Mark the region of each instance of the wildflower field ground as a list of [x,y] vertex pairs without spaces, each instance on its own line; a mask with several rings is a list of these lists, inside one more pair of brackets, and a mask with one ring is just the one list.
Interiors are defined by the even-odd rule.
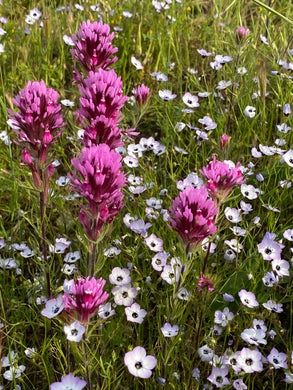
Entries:
[[293,145],[292,129],[293,7],[286,0],[202,0],[196,1],[174,0],[80,1],[0,0],[0,9],[0,389],[102,390],[129,389],[289,389],[293,382],[293,324],[292,291],[293,227],[292,187]]

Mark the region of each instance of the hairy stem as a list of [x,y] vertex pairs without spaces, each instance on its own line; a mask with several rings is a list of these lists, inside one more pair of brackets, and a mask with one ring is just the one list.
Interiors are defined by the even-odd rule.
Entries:
[[45,193],[45,189],[41,189],[43,190],[40,193],[40,212],[41,222],[42,242],[42,251],[43,259],[45,267],[45,273],[47,288],[47,294],[49,300],[51,296],[51,288],[50,277],[48,260],[47,255],[46,233],[45,217],[46,203],[46,199],[47,197]]

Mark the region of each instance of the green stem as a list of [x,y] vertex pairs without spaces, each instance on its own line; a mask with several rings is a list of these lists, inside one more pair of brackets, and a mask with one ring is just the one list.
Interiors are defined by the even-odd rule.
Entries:
[[253,0],[253,2],[259,5],[268,11],[271,12],[284,20],[288,23],[292,25],[293,25],[293,21],[289,19],[283,15],[281,14],[277,11],[273,9],[272,8],[261,1],[259,0]]
[[45,217],[46,203],[46,196],[44,188],[40,193],[40,212],[41,222],[42,242],[42,252],[45,270],[45,274],[47,287],[47,294],[49,300],[51,296],[51,289],[50,276],[48,260],[47,255],[46,233]]
[[89,368],[88,355],[88,350],[86,341],[84,338],[83,342],[85,358],[85,364],[87,379],[88,390],[90,390],[92,389],[91,385],[91,381]]

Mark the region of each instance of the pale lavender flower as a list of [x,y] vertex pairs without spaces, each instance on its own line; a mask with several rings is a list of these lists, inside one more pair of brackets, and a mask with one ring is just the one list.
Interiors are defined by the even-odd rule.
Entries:
[[271,261],[272,269],[276,272],[278,276],[282,277],[283,276],[289,276],[290,274],[289,269],[290,265],[288,261],[280,259],[273,259],[275,260]]
[[260,38],[261,40],[265,45],[269,46],[269,41],[268,43],[267,37],[263,36],[265,35],[260,34]]
[[224,327],[227,326],[230,321],[234,318],[234,314],[231,312],[230,312],[228,307],[225,307],[223,311],[217,310],[215,313],[215,317],[214,322],[217,324],[219,324]]
[[71,373],[61,378],[61,382],[55,382],[50,385],[50,390],[64,390],[68,389],[77,390],[81,390],[87,385],[86,381],[74,376]]
[[142,70],[143,68],[143,66],[140,61],[133,56],[131,56],[131,62],[133,66],[136,66],[134,67],[138,70]]
[[228,245],[232,250],[238,253],[240,253],[243,248],[243,245],[239,243],[237,239],[232,239],[230,240],[225,240],[224,243]]
[[270,271],[272,272],[267,272],[265,276],[262,279],[263,282],[266,287],[273,287],[274,285],[275,284],[279,282],[279,278],[278,275],[275,275],[274,272]]
[[251,200],[255,199],[259,196],[260,190],[252,185],[242,184],[241,187],[241,191],[242,195],[246,197],[247,199]]
[[223,297],[224,301],[229,302],[234,302],[234,298],[231,294],[225,293],[224,292]]
[[80,259],[80,252],[78,251],[74,251],[76,252],[71,252],[67,253],[64,259],[64,262],[69,263],[73,263]]
[[224,213],[226,217],[229,221],[233,223],[237,223],[241,221],[242,221],[242,217],[240,215],[241,210],[234,208],[226,207],[224,211]]
[[138,290],[134,287],[130,287],[132,286],[129,284],[125,284],[127,285],[117,286],[112,289],[112,293],[114,296],[114,300],[117,305],[130,306],[131,306],[133,302],[133,297],[134,299],[137,295]]
[[161,274],[161,278],[169,284],[171,285],[179,281],[180,274],[177,267],[174,267],[170,265],[165,265]]
[[169,101],[175,99],[177,95],[175,94],[171,94],[173,93],[169,90],[159,90],[159,97],[166,101]]
[[231,384],[226,376],[228,375],[228,368],[226,367],[219,368],[214,366],[211,373],[207,378],[210,382],[218,388],[221,388],[225,386]]
[[152,369],[154,369],[157,363],[157,359],[151,355],[146,355],[146,350],[142,347],[138,346],[131,351],[127,352],[124,357],[124,362],[128,369],[131,374],[137,377],[145,379],[151,377],[152,373]]
[[268,362],[273,365],[274,368],[277,369],[283,368],[286,369],[288,368],[288,365],[286,361],[287,359],[287,354],[280,352],[275,348],[272,348],[271,352],[270,353],[267,357]]
[[165,252],[158,252],[152,259],[152,264],[153,268],[157,271],[162,271],[167,262],[168,256],[169,258],[169,253]]
[[157,237],[155,234],[151,234],[149,237],[145,238],[145,242],[148,247],[154,252],[162,252],[163,250],[163,240]]
[[287,134],[291,129],[291,127],[286,124],[288,123],[282,123],[281,125],[277,125],[277,130],[282,133],[285,134]]
[[119,286],[127,284],[130,284],[131,280],[130,273],[129,269],[125,268],[121,269],[120,267],[115,267],[114,269],[113,267],[111,274],[109,275],[109,279],[110,283],[115,285]]
[[214,350],[210,348],[206,343],[205,345],[199,348],[198,351],[199,356],[202,361],[207,362],[212,361],[214,354]]
[[86,330],[86,328],[81,324],[77,321],[76,321],[69,325],[70,326],[65,325],[64,327],[64,331],[66,335],[67,340],[76,342],[80,342]]
[[245,390],[249,388],[245,385],[245,384],[242,379],[237,379],[233,382],[233,386],[235,390]]
[[258,251],[263,257],[264,260],[273,260],[277,259],[280,260],[281,258],[281,254],[282,250],[285,246],[273,240],[276,236],[275,234],[267,232],[264,237],[261,243],[257,245]]
[[257,350],[251,350],[247,348],[243,348],[240,352],[239,356],[237,358],[237,362],[243,370],[247,373],[251,373],[263,370],[262,357],[261,353]]
[[267,341],[265,340],[266,334],[262,329],[248,328],[250,329],[245,329],[241,334],[241,338],[245,341],[252,345],[267,344]]
[[244,113],[245,116],[250,118],[254,118],[256,115],[256,108],[252,106],[246,106],[246,107],[243,113]]
[[288,229],[284,231],[283,236],[286,239],[292,242],[293,240],[293,229]]
[[189,107],[192,108],[199,107],[198,98],[196,95],[192,95],[191,93],[187,92],[187,94],[186,92],[182,98],[182,99],[184,103],[185,104]]
[[128,321],[137,323],[141,324],[143,322],[144,318],[147,314],[147,311],[143,309],[141,309],[139,304],[135,303],[134,302],[131,306],[125,307],[125,312]]
[[284,107],[283,111],[285,116],[289,116],[291,112],[290,104],[288,103],[287,102],[284,106]]
[[204,49],[197,49],[197,52],[204,58],[208,56],[210,56],[213,54],[210,52],[208,52]]
[[237,362],[237,359],[240,353],[240,351],[233,352],[230,350],[226,350],[223,356],[223,364],[231,366],[233,370],[236,373],[238,373],[242,370]]
[[[198,122],[202,124],[207,132],[208,131],[215,129],[217,127],[217,123],[213,121],[211,117],[209,116],[204,116],[204,117],[199,119]],[[222,146],[225,141],[226,140],[224,140],[220,142],[222,142]],[[224,137],[223,135],[222,138]],[[227,137],[226,135],[225,137]]]
[[115,314],[115,310],[111,308],[111,303],[109,302],[104,305],[100,305],[98,311],[98,316],[103,319],[106,319]]
[[283,304],[279,304],[271,300],[266,301],[268,302],[261,304],[267,309],[275,313],[279,313],[283,312]]
[[289,372],[285,372],[285,377],[284,382],[288,383],[289,384],[293,383],[293,373]]
[[215,88],[219,90],[224,90],[228,88],[228,87],[232,85],[232,83],[229,79],[229,81],[220,80],[222,81],[219,81],[218,86]]
[[41,314],[46,317],[51,319],[59,315],[63,310],[65,306],[65,304],[64,299],[62,295],[59,295],[56,299],[52,299],[47,301],[46,304],[45,309],[42,310]]
[[243,289],[239,291],[238,294],[243,305],[248,306],[246,307],[252,308],[260,305],[259,304],[257,301],[254,293],[246,291],[247,290]]
[[173,325],[173,326],[169,323],[165,323],[163,327],[161,327],[161,330],[164,336],[170,338],[168,337],[173,337],[178,335],[179,327],[178,325]]

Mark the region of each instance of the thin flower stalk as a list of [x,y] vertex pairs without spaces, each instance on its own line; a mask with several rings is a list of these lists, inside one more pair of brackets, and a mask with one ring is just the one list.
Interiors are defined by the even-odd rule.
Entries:
[[44,81],[34,82],[29,81],[26,86],[13,100],[14,105],[20,109],[16,114],[11,109],[9,112],[12,129],[19,137],[14,142],[23,149],[22,159],[24,164],[30,168],[34,184],[40,193],[40,209],[42,240],[42,253],[46,270],[47,294],[50,299],[51,293],[49,267],[47,256],[46,229],[45,223],[46,205],[48,201],[49,187],[49,180],[54,172],[54,168],[51,162],[50,156],[48,152],[52,144],[56,143],[57,139],[63,131],[65,124],[60,114],[61,106],[58,102],[58,93],[51,88],[47,88]]

